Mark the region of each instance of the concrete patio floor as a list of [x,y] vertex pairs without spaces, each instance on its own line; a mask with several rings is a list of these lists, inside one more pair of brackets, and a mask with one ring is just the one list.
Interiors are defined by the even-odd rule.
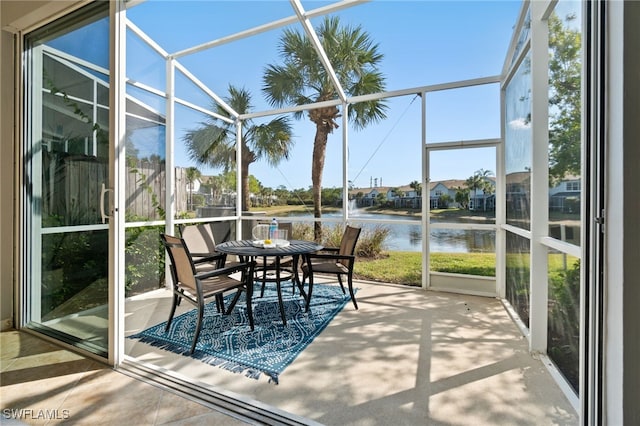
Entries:
[[[357,282],[359,311],[350,302],[280,376],[279,385],[269,383],[266,377],[256,380],[143,344],[135,340],[125,339],[125,353],[131,357],[195,382],[200,386],[234,395],[246,403],[290,413],[302,422],[343,425],[578,425],[578,416],[541,361],[529,354],[527,342],[498,299],[436,292],[388,284]],[[136,419],[135,424],[234,424],[248,420],[219,413],[212,405],[200,405],[168,390],[144,383],[24,333],[2,333],[2,386],[0,396],[3,408],[16,408],[69,410],[70,421],[79,424],[122,424],[124,419]],[[126,306],[126,335],[166,320],[171,295],[166,291],[157,291],[128,300]],[[47,349],[30,350],[43,344]],[[187,303],[181,309],[191,309]]]

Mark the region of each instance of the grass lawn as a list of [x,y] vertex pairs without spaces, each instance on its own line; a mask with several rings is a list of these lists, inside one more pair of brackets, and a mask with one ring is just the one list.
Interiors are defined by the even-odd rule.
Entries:
[[[372,260],[359,258],[355,264],[354,274],[358,278],[377,281],[417,286],[422,285],[422,252],[388,252],[388,256]],[[431,253],[431,271],[488,276],[495,276],[495,254],[491,253]]]

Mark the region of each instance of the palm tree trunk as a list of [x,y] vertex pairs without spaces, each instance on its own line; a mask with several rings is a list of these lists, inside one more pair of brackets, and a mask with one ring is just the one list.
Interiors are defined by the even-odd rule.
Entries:
[[[326,126],[317,125],[317,128],[314,143],[312,166],[312,187],[314,207],[314,218],[321,218],[321,205],[322,183],[322,178],[326,154],[326,147],[329,130]],[[315,222],[314,227],[314,240],[319,243],[322,239],[322,224],[319,222]]]
[[241,203],[242,211],[245,212],[249,210],[250,199],[249,186],[249,163],[243,160],[241,167],[241,174],[242,196],[242,201]]

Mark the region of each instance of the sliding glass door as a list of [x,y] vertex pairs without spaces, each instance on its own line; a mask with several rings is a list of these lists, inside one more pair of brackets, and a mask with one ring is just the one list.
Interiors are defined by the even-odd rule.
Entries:
[[23,162],[24,166],[23,206],[25,253],[24,272],[26,287],[23,317],[27,326],[66,342],[106,357],[108,349],[109,239],[109,224],[106,216],[110,170],[109,151],[109,32],[108,2],[98,2],[29,34],[25,39],[25,118]]

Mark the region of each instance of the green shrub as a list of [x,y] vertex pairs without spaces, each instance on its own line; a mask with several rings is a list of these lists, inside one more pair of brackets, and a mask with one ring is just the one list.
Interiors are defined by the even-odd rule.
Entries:
[[379,258],[383,253],[386,248],[386,241],[390,233],[390,229],[386,227],[378,225],[371,229],[367,228],[363,229],[360,235],[356,249],[356,255],[367,258]]
[[129,296],[150,290],[159,288],[164,282],[165,263],[164,250],[159,234],[164,231],[164,226],[145,226],[141,227],[128,228],[126,232],[125,255],[125,290],[126,296]]
[[294,223],[293,226],[291,239],[313,241],[314,237],[313,231],[313,227],[311,224],[303,223]]
[[323,239],[322,244],[327,247],[339,247],[341,242],[344,231],[344,227],[341,225],[336,225],[330,226],[324,225],[322,229],[323,233]]
[[[377,226],[371,229],[364,227],[361,233],[356,247],[355,254],[360,257],[369,258],[377,258],[383,255],[386,245],[386,239],[388,238],[390,231],[387,227],[381,226]],[[332,226],[323,225],[323,236],[321,244],[327,247],[339,247],[344,231],[344,226],[337,224]],[[295,223],[293,226],[293,235],[292,239],[307,240],[313,240],[313,225],[305,223]]]

